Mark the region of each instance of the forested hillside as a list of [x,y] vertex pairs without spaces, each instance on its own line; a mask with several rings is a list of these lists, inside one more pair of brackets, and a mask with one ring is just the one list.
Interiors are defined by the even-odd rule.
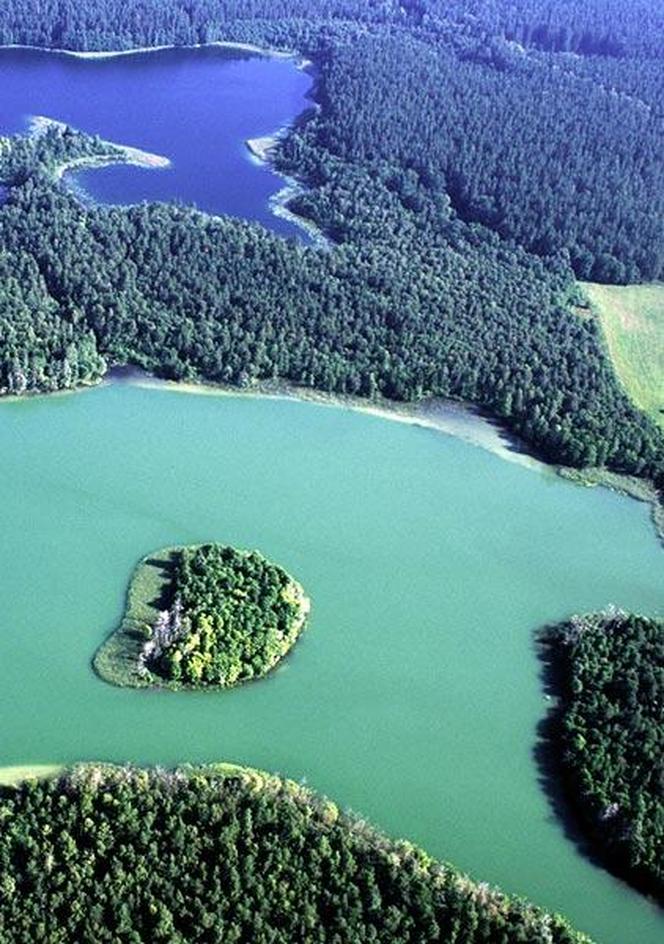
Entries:
[[[70,147],[74,157],[88,146],[76,136],[55,129],[38,139],[33,173],[13,186],[0,210],[0,239],[7,269],[24,273],[15,290],[37,305],[30,330],[25,330],[26,302],[6,307],[0,385],[10,391],[63,388],[94,363],[132,363],[176,379],[198,377],[240,385],[276,377],[327,391],[408,400],[431,395],[454,396],[484,404],[550,458],[574,465],[601,464],[657,479],[662,469],[662,442],[658,429],[631,405],[618,385],[601,346],[595,324],[572,315],[563,303],[572,286],[565,264],[547,265],[482,228],[454,219],[445,200],[429,190],[419,177],[384,166],[380,177],[335,161],[326,161],[327,182],[305,204],[343,242],[332,253],[305,249],[238,220],[212,218],[185,208],[161,205],[113,208],[84,205],[48,176],[52,148]],[[318,155],[303,142],[302,162]]]
[[[462,217],[482,222],[534,252],[546,255],[565,248],[579,277],[604,282],[629,282],[660,278],[664,264],[664,166],[662,162],[664,81],[661,58],[664,47],[664,0],[623,5],[616,0],[569,3],[562,0],[523,0],[508,4],[490,0],[413,0],[407,3],[349,0],[224,2],[220,0],[127,0],[9,2],[0,11],[0,41],[86,49],[193,43],[232,38],[297,46],[331,61],[325,77],[323,145],[336,154],[365,162],[384,157],[402,167],[426,172],[434,187],[449,193]],[[584,57],[532,53],[539,49],[591,54]]]
[[[508,39],[515,23],[562,22],[563,3],[516,3],[511,27],[488,2],[472,13],[462,3],[318,2],[131,0],[92,0],[87,4],[9,0],[0,11],[0,39],[90,49],[235,38],[302,49],[316,60],[318,108],[287,135],[274,157],[279,167],[309,185],[290,205],[319,226],[339,245],[328,253],[298,248],[242,222],[212,220],[183,208],[154,206],[119,209],[83,207],[48,178],[53,138],[17,173],[15,152],[26,153],[24,141],[5,142],[0,160],[0,178],[13,185],[0,214],[0,265],[23,276],[1,292],[5,341],[0,352],[0,388],[12,392],[65,387],[100,373],[106,364],[133,363],[169,377],[194,377],[235,384],[278,378],[332,392],[411,399],[435,395],[473,400],[499,417],[547,458],[572,465],[600,465],[662,481],[664,446],[659,430],[633,407],[617,381],[594,323],[573,315],[574,273],[601,282],[659,278],[664,258],[663,73],[650,47],[636,41],[638,6],[616,14],[614,31],[622,44],[622,54],[580,56],[519,47]],[[573,33],[605,21],[613,9],[574,6]],[[639,28],[657,32],[656,3]]]
[[563,920],[470,880],[452,867],[435,862],[410,843],[390,841],[359,820],[339,812],[334,804],[290,782],[235,768],[215,768],[147,771],[86,765],[50,781],[27,783],[0,791],[0,939],[6,944],[93,944],[158,944],[209,944],[223,940],[224,944],[370,944],[447,944],[590,944],[589,939],[573,931]]
[[664,900],[664,704],[664,625],[661,621],[610,610],[605,613],[574,617],[570,622],[546,632],[544,641],[561,701],[555,720],[554,744],[570,796],[590,836],[606,854],[612,866]]

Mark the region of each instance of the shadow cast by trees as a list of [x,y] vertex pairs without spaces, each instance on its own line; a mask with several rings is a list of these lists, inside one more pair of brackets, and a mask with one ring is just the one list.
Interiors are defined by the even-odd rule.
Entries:
[[566,839],[573,844],[577,852],[593,865],[610,873],[612,877],[644,895],[661,908],[664,904],[658,900],[656,890],[649,882],[603,848],[594,834],[594,827],[584,815],[581,796],[566,771],[564,761],[564,741],[562,727],[564,708],[563,698],[566,686],[563,662],[556,650],[554,635],[560,627],[548,624],[537,633],[535,644],[540,666],[540,680],[545,697],[550,700],[547,712],[537,725],[533,756],[537,771],[537,780],[548,801],[552,819],[560,826]]
[[154,598],[149,601],[150,606],[159,611],[168,610],[173,602],[173,596],[172,585],[175,572],[176,562],[176,551],[172,551],[167,560],[160,558],[149,558],[145,563],[161,574],[162,582],[160,591]]

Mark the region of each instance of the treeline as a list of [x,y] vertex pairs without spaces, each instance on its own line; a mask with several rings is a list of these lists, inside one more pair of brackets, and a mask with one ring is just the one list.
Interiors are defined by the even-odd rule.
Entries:
[[664,29],[664,3],[659,0],[564,0],[448,0],[402,0],[402,7],[430,28],[453,19],[479,25],[489,34],[503,37],[540,50],[585,55],[627,57],[663,57],[662,33]]
[[232,38],[262,41],[268,36],[275,39],[306,35],[322,24],[338,21],[386,24],[407,22],[409,18],[401,10],[398,0],[234,0],[90,0],[84,3],[73,0],[6,0],[0,11],[0,44],[18,43],[70,49],[118,49],[161,44],[188,45]]
[[[150,22],[155,29],[175,30],[174,22],[206,22],[213,33],[247,39],[266,37],[306,46],[317,57],[320,112],[301,122],[281,145],[278,166],[310,185],[291,205],[322,228],[340,245],[328,254],[306,251],[237,221],[210,220],[182,207],[84,208],[46,178],[53,149],[86,147],[85,139],[44,141],[30,158],[32,170],[14,173],[13,155],[26,149],[25,138],[5,142],[0,159],[0,177],[15,184],[0,211],[0,240],[5,268],[26,274],[21,290],[31,301],[3,299],[6,342],[0,352],[0,389],[17,392],[65,387],[103,371],[104,363],[135,363],[162,375],[243,384],[278,378],[332,392],[407,400],[436,395],[472,400],[494,413],[550,460],[576,466],[600,465],[662,481],[664,447],[660,432],[631,405],[616,380],[592,320],[580,320],[568,310],[573,288],[570,258],[581,276],[610,281],[656,276],[661,270],[664,182],[658,154],[661,70],[645,70],[643,61],[598,59],[556,65],[552,56],[525,57],[502,44],[486,46],[466,32],[452,45],[432,40],[412,8],[397,30],[391,4],[368,4],[356,15],[353,4],[320,4],[321,18],[264,22],[259,1],[242,6],[213,4],[219,18],[206,20],[211,4],[163,4]],[[96,21],[99,29],[121,21],[135,44],[166,40],[141,34],[147,9],[109,3]],[[76,25],[89,8],[62,4],[61,23]],[[23,329],[28,305],[34,305],[34,330]],[[204,39],[174,32],[171,41]],[[56,8],[44,6],[46,24]]]
[[[0,388],[6,391],[69,387],[77,370],[104,369],[99,354],[109,364],[132,363],[173,379],[198,378],[239,385],[278,378],[329,392],[406,400],[449,395],[484,405],[551,460],[573,465],[601,465],[661,481],[664,449],[658,428],[632,406],[617,382],[592,320],[580,319],[569,311],[570,273],[564,262],[546,264],[480,226],[463,223],[451,213],[447,200],[421,174],[378,163],[371,174],[357,164],[346,164],[309,146],[306,130],[288,145],[286,158],[321,176],[319,187],[299,201],[299,208],[322,222],[342,243],[331,252],[318,252],[281,240],[256,226],[230,219],[215,219],[179,206],[147,205],[126,208],[83,205],[42,171],[50,162],[48,137],[42,137],[33,175],[11,187],[0,209],[0,239],[7,271],[22,273],[9,283],[15,298],[10,302],[3,282],[3,343],[0,349]],[[31,307],[30,331],[23,331],[24,315]]]
[[560,704],[555,713],[554,748],[559,758],[568,793],[590,837],[606,855],[610,865],[664,902],[664,794],[664,622],[610,609],[603,613],[575,617],[566,624],[546,631],[543,638],[545,656],[551,667]]
[[168,680],[195,687],[211,686],[228,687],[262,676],[269,672],[294,644],[304,622],[303,596],[299,587],[285,571],[256,552],[242,552],[227,546],[208,544],[174,550],[172,556],[172,577],[168,587],[167,608],[160,616],[143,651],[144,669]]
[[564,249],[579,279],[618,283],[660,279],[664,269],[664,163],[661,158],[664,141],[664,71],[648,63],[557,63],[554,57],[528,57],[504,47],[469,46],[462,50],[422,42],[408,34],[390,35],[380,31],[358,42],[336,43],[322,67],[318,93],[323,109],[306,128],[307,140],[315,149],[367,166],[380,159],[421,176],[430,188],[448,193],[461,218],[481,223],[539,255],[548,256]]
[[439,864],[409,843],[389,840],[324,799],[291,782],[235,768],[180,769],[170,772],[84,765],[49,781],[35,781],[1,790],[0,805],[0,937],[5,944],[158,944],[252,943],[257,944],[376,944],[446,944],[591,944],[561,918],[473,882],[450,866]]
[[0,41],[72,48],[110,48],[161,43],[188,44],[222,38],[221,31],[240,22],[310,20],[325,22],[351,21],[417,29],[423,34],[446,37],[459,30],[486,37],[505,38],[539,50],[605,56],[662,57],[661,33],[664,28],[664,4],[659,0],[550,0],[442,0],[281,0],[88,0],[84,5],[72,0],[5,0],[0,13]]

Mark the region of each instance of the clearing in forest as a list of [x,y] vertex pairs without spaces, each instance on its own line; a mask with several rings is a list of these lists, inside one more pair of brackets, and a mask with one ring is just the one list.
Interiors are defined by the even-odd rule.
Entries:
[[583,288],[600,322],[616,372],[634,402],[664,429],[664,283],[623,286],[582,283]]

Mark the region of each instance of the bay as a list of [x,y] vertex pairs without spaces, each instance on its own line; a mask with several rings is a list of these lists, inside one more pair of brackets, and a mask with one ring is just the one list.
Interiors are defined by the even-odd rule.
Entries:
[[101,202],[120,204],[176,200],[215,214],[223,213],[255,221],[282,235],[303,238],[302,228],[274,213],[270,203],[284,186],[284,179],[251,157],[246,140],[272,134],[295,119],[307,106],[311,77],[291,59],[255,55],[236,49],[205,47],[198,49],[170,49],[93,59],[66,54],[19,48],[0,49],[0,133],[11,134],[27,130],[31,117],[46,116],[108,140],[168,157],[172,166],[159,170],[120,165],[77,173],[73,181],[89,196]]

